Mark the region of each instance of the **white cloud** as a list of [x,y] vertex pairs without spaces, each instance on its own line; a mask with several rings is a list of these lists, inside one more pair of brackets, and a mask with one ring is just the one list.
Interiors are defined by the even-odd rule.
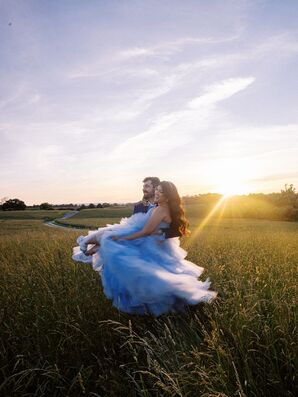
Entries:
[[124,50],[120,51],[117,55],[117,57],[121,60],[125,60],[136,57],[143,56],[148,56],[156,54],[154,48],[148,48],[134,47]]
[[250,77],[246,78],[234,78],[228,79],[219,83],[214,84],[206,88],[204,94],[192,100],[188,103],[188,107],[192,109],[200,108],[202,106],[207,106],[211,105],[228,98],[237,93],[245,89],[255,81],[255,77]]
[[252,76],[248,78],[231,78],[218,83],[206,88],[204,93],[188,102],[182,110],[161,116],[155,120],[153,124],[150,128],[134,137],[129,138],[114,149],[111,153],[111,158],[113,161],[118,160],[136,163],[140,162],[146,157],[152,158],[165,156],[171,150],[187,143],[192,140],[193,136],[204,130],[208,124],[214,104],[230,97],[243,90],[253,83],[254,79]]
[[11,86],[10,89],[15,92],[5,97],[5,93],[1,93],[3,98],[0,102],[0,110],[15,109],[13,110],[26,108],[26,107],[39,102],[42,96],[33,89],[29,87],[24,83],[20,84],[15,87]]
[[207,45],[225,43],[231,42],[236,40],[240,37],[237,35],[232,36],[224,37],[185,37],[179,38],[175,40],[163,42],[149,47],[134,47],[119,51],[116,56],[116,60],[118,58],[121,60],[127,60],[131,58],[141,57],[156,56],[169,56],[175,53],[183,50],[186,46],[193,45],[201,46],[202,45]]
[[[94,61],[90,60],[88,63],[84,63],[76,69],[68,73],[68,78],[73,79],[79,79],[101,77],[112,74],[127,74],[131,72],[137,74],[144,73],[151,74],[153,70],[141,64],[142,69],[132,68],[124,64],[132,60],[136,60],[137,58],[146,59],[150,62],[150,58],[158,58],[162,59],[167,58],[190,45],[196,45],[198,46],[232,42],[238,39],[238,36],[231,36],[229,37],[184,37],[171,41],[163,42],[147,47],[132,47],[110,53],[106,56]],[[208,66],[209,61],[208,58],[205,62],[205,66]]]

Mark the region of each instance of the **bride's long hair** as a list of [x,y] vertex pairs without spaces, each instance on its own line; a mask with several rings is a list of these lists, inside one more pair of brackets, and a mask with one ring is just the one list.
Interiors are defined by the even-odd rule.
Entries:
[[177,190],[176,186],[171,182],[167,181],[163,181],[159,184],[162,188],[162,190],[168,200],[168,203],[172,220],[170,227],[173,232],[177,232],[181,236],[186,235],[190,233],[188,229],[189,223],[185,215],[185,212],[182,206],[182,202]]

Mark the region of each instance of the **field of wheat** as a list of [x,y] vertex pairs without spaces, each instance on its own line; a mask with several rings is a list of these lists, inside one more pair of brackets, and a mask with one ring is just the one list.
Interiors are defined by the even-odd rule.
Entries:
[[[0,342],[1,375],[0,396],[188,396],[216,397],[244,396],[263,397],[297,395],[295,372],[297,366],[296,323],[297,303],[296,296],[298,253],[297,243],[298,223],[289,222],[236,219],[211,219],[200,228],[202,221],[193,214],[190,218],[194,238],[183,238],[181,244],[188,252],[188,259],[205,268],[204,277],[210,277],[213,289],[219,292],[216,302],[192,307],[184,314],[168,314],[159,318],[135,316],[119,313],[103,295],[99,275],[90,266],[73,262],[71,258],[72,248],[78,235],[84,232],[51,228],[43,225],[43,219],[54,216],[52,211],[43,211],[43,215],[23,216],[13,213],[0,217],[1,315]],[[89,209],[88,218],[81,215],[81,224],[98,226],[98,213]],[[105,218],[117,221],[117,217],[110,213]]]

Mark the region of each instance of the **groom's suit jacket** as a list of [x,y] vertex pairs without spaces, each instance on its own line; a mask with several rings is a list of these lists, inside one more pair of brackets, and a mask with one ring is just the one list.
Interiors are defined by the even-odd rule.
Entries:
[[134,205],[133,214],[142,212],[143,213],[147,213],[148,209],[152,207],[151,205],[145,205],[143,201],[141,201],[139,202]]
[[[146,205],[142,200],[134,205],[133,214],[140,213],[140,212],[145,213],[151,208],[152,208],[152,205]],[[177,232],[171,229],[171,225],[169,228],[163,228],[161,229],[163,232],[166,239],[168,238],[179,237],[180,237],[180,234],[177,234]]]

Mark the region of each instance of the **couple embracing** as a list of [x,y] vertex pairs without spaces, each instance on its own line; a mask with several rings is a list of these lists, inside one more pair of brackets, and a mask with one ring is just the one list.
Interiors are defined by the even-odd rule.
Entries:
[[[202,281],[198,280],[204,269],[185,259],[187,252],[180,247],[179,237],[183,236],[188,234],[188,224],[176,186],[172,183],[167,181],[161,181],[156,177],[146,177],[143,182],[143,200],[134,206],[134,214],[128,218],[123,218],[119,224],[108,225],[77,239],[79,246],[74,248],[73,259],[79,261],[92,264],[94,270],[100,271],[101,279],[105,296],[112,301],[114,306],[121,311],[134,314],[149,314],[158,316],[164,313],[184,311],[188,305],[193,305],[203,302],[210,302],[216,297],[216,293],[209,290],[210,280]],[[90,250],[88,245],[93,245]]]

